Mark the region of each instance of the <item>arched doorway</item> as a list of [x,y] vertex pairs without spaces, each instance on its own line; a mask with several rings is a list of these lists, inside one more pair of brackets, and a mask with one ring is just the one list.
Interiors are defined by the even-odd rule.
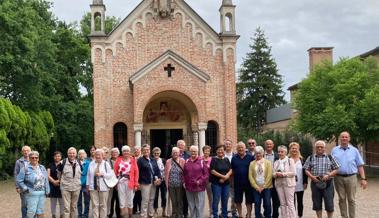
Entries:
[[212,154],[215,154],[215,149],[218,143],[218,126],[216,122],[214,121],[208,121],[207,126],[206,133],[205,131],[206,139],[206,145],[209,145],[212,149]]
[[196,144],[198,140],[194,138],[194,135],[193,126],[197,125],[197,109],[191,100],[186,96],[181,93],[173,91],[165,91],[158,94],[151,98],[148,104],[146,105],[143,116],[143,122],[142,143],[147,143],[151,145],[151,147],[159,147],[162,152],[161,156],[165,158],[169,157],[171,154],[172,147],[176,146],[176,142],[180,139],[184,140],[188,146]]
[[118,147],[121,152],[121,148],[123,145],[127,145],[127,128],[126,124],[122,123],[123,122],[119,122],[114,125],[113,130],[114,147]]

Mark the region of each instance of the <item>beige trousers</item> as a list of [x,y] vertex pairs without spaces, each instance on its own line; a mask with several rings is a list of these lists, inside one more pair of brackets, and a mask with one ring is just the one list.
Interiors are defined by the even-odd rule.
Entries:
[[76,218],[78,213],[77,212],[77,204],[79,196],[80,190],[76,191],[69,191],[61,190],[63,200],[64,208],[64,218]]
[[341,216],[343,218],[356,218],[355,213],[356,203],[357,181],[357,176],[353,175],[348,177],[336,176],[334,180],[336,192],[337,192],[339,199],[339,205]]
[[107,191],[99,191],[95,190],[97,191],[90,191],[91,205],[92,203],[93,218],[106,218],[107,216],[107,201],[109,192]]
[[153,206],[156,188],[157,187],[152,184],[146,185],[145,184],[141,184],[140,186],[142,198],[141,207],[141,218],[146,218],[149,216],[153,216],[154,214],[154,210]]

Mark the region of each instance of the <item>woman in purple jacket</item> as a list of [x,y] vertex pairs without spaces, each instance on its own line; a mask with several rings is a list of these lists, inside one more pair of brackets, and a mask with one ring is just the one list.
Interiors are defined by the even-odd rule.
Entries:
[[204,207],[205,201],[205,194],[206,184],[209,175],[209,171],[207,167],[204,163],[201,157],[198,156],[198,146],[191,146],[190,149],[191,158],[187,159],[184,168],[184,184],[190,213],[192,218],[203,218]]

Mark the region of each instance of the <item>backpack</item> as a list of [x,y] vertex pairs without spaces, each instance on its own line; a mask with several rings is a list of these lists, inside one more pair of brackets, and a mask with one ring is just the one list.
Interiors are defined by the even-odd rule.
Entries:
[[[328,156],[330,162],[332,162],[332,155],[330,154],[326,155]],[[310,157],[310,162],[314,161],[313,160],[314,155],[313,153]]]
[[[62,173],[63,171],[67,161],[67,158],[64,158],[62,162]],[[83,172],[83,167],[79,159],[75,159],[77,160],[77,164],[78,162],[80,167],[81,172]]]

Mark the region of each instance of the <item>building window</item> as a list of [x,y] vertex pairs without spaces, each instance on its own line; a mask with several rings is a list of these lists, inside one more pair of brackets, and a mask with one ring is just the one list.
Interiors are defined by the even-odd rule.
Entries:
[[206,145],[207,145],[211,146],[212,150],[211,154],[215,154],[215,149],[217,145],[218,141],[218,126],[216,122],[214,121],[209,121],[207,125],[206,136]]
[[124,145],[127,145],[127,127],[124,123],[120,122],[114,125],[113,131],[114,143],[114,147],[118,147],[121,151],[121,147]]

